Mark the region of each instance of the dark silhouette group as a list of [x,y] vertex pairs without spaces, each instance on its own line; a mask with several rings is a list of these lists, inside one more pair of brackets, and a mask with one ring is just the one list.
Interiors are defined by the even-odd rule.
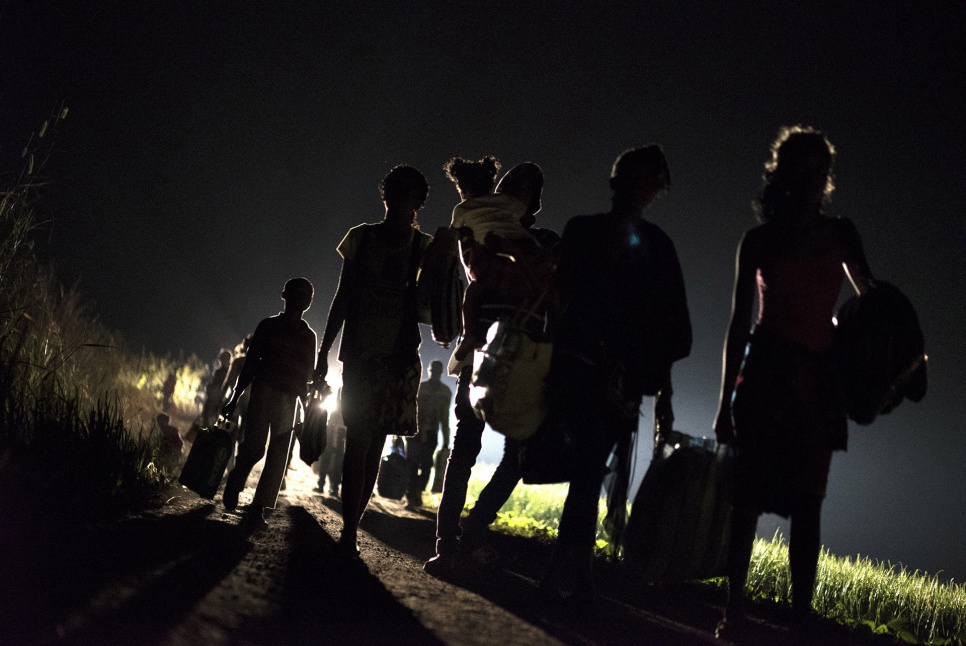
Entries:
[[[448,454],[437,516],[435,555],[424,565],[425,572],[444,578],[482,571],[495,557],[487,539],[490,525],[523,476],[520,458],[523,440],[506,437],[503,459],[467,516],[462,517],[470,473],[480,452],[485,422],[474,408],[474,359],[485,347],[490,326],[510,320],[532,342],[552,344],[552,358],[531,406],[546,412],[536,436],[558,432],[566,435],[567,448],[556,465],[570,483],[553,555],[539,588],[539,600],[558,608],[592,614],[594,542],[602,484],[612,454],[626,477],[628,446],[637,429],[643,397],[654,397],[655,442],[674,425],[672,365],[690,354],[692,334],[681,266],[672,240],[645,216],[648,205],[669,191],[672,177],[661,146],[650,145],[622,152],[610,169],[611,206],[606,212],[571,218],[561,235],[535,226],[545,178],[538,164],[522,162],[500,177],[500,163],[492,156],[476,161],[453,158],[443,167],[460,196],[449,226],[435,237],[421,233],[417,217],[430,191],[424,175],[411,166],[395,166],[378,186],[386,210],[381,222],[351,227],[337,247],[343,267],[320,342],[301,316],[312,302],[313,286],[303,278],[292,279],[283,287],[284,311],[259,323],[224,414],[232,414],[242,392],[251,391],[239,453],[224,490],[224,507],[233,510],[253,464],[269,451],[247,519],[263,525],[263,510],[274,507],[290,451],[298,397],[325,387],[330,351],[341,332],[338,360],[342,362],[340,405],[346,433],[340,483],[328,485],[341,492],[343,525],[336,549],[348,558],[359,558],[358,527],[376,484],[387,436],[407,437],[410,477],[406,506],[420,507],[441,433]],[[757,205],[760,224],[746,233],[738,250],[732,314],[724,351],[721,399],[714,427],[718,442],[733,445],[735,478],[728,560],[729,598],[718,636],[734,637],[744,626],[744,586],[759,514],[776,513],[792,518],[790,553],[795,623],[809,620],[820,543],[819,520],[832,451],[846,447],[846,417],[831,390],[832,317],[841,285],[846,276],[860,294],[872,283],[857,230],[849,220],[827,215],[835,150],[821,131],[798,126],[782,129],[772,147]],[[456,378],[455,429],[450,448],[449,409],[453,393],[441,381],[444,365],[436,361],[421,385],[420,326],[431,318],[417,285],[425,259],[443,248],[459,254],[468,282],[462,305],[462,332],[446,370]]]

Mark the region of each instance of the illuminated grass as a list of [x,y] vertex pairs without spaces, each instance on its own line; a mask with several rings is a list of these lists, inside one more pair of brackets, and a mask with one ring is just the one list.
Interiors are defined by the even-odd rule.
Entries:
[[47,516],[51,522],[85,521],[124,512],[148,499],[174,476],[157,466],[159,440],[154,421],[161,404],[161,385],[170,370],[178,373],[175,402],[181,410],[189,410],[204,366],[195,357],[177,360],[127,351],[118,336],[101,324],[77,289],[63,289],[52,267],[38,259],[32,244],[45,225],[35,220],[32,208],[38,189],[48,181],[41,177],[42,161],[50,156],[52,134],[67,112],[63,109],[50,117],[31,137],[23,155],[24,165],[11,186],[0,189],[0,509],[12,504],[58,511]]
[[[907,571],[904,567],[875,561],[865,557],[837,557],[823,550],[819,561],[814,607],[818,614],[861,631],[893,635],[903,642],[947,646],[966,645],[966,591],[961,584],[941,582],[935,575]],[[520,484],[500,512],[494,527],[501,532],[552,541],[556,536],[559,519],[568,488],[567,484],[530,486]],[[791,586],[787,544],[781,535],[777,534],[770,540],[756,539],[747,584],[748,596],[757,601],[790,604]],[[492,465],[477,465],[469,484],[467,508],[471,507],[495,469]],[[598,553],[605,544],[598,522]],[[603,518],[604,506],[602,499],[599,521]]]

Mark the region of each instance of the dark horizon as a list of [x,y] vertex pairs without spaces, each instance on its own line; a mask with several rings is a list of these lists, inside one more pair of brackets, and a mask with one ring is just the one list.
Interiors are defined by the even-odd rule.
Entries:
[[[654,204],[646,215],[671,236],[681,257],[695,331],[693,354],[675,368],[675,408],[681,430],[709,436],[719,386],[721,349],[728,320],[735,245],[755,221],[751,208],[771,141],[780,126],[801,123],[823,128],[839,151],[831,213],[850,217],[861,231],[874,275],[902,287],[918,309],[930,358],[930,392],[921,404],[906,403],[870,427],[850,426],[850,449],[834,458],[824,517],[823,542],[836,555],[861,554],[966,579],[966,530],[960,518],[966,499],[963,385],[966,381],[966,281],[962,258],[966,237],[961,124],[966,61],[964,5],[959,2],[863,4],[602,8],[511,3],[436,3],[375,9],[294,3],[220,10],[207,4],[164,6],[144,1],[103,3],[9,0],[0,9],[0,171],[12,169],[29,134],[63,101],[70,110],[45,173],[53,182],[39,194],[38,215],[53,222],[41,245],[66,285],[78,282],[102,320],[135,347],[162,353],[194,352],[207,362],[239,341],[257,320],[280,310],[279,287],[288,277],[304,275],[316,285],[316,299],[306,318],[320,335],[341,264],[334,248],[350,226],[383,217],[376,186],[391,166],[405,162],[423,170],[432,188],[419,220],[425,232],[447,223],[458,197],[440,167],[449,157],[495,155],[508,167],[527,160],[541,164],[547,178],[539,224],[560,231],[571,216],[608,209],[607,172],[620,150],[654,141],[665,146],[673,181],[670,195]],[[449,356],[425,335],[423,363]],[[501,439],[489,432],[484,457],[496,459]]]

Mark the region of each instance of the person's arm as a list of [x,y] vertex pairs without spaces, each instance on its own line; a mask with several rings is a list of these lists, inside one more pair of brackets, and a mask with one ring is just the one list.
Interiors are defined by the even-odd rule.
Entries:
[[221,411],[225,417],[231,417],[241,395],[252,382],[254,378],[257,365],[261,360],[263,355],[266,331],[266,323],[263,319],[256,328],[251,340],[240,375],[230,398]]
[[874,283],[871,270],[867,261],[859,232],[852,221],[846,218],[841,219],[847,253],[845,262],[843,264],[846,274],[857,295],[863,295]]
[[661,310],[660,315],[664,318],[660,326],[664,339],[662,344],[666,350],[667,371],[662,380],[662,385],[654,399],[654,448],[656,448],[662,436],[673,429],[674,417],[672,403],[673,391],[671,373],[673,363],[688,356],[693,342],[693,334],[687,302],[683,273],[673,242],[663,232],[655,241],[659,250],[660,265],[658,269]]
[[328,354],[336,338],[344,325],[348,308],[348,267],[349,261],[344,260],[336,293],[331,304],[318,353],[313,380],[313,387],[319,389],[324,384],[328,368]]
[[750,232],[743,239],[739,245],[736,260],[736,274],[732,302],[732,312],[723,352],[722,382],[717,416],[714,425],[715,434],[719,442],[725,443],[733,440],[734,434],[731,406],[732,396],[750,333],[756,289],[757,253],[755,238]]

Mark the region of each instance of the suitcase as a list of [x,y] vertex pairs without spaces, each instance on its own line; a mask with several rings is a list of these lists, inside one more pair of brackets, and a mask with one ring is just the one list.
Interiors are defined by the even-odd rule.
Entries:
[[234,444],[231,434],[226,428],[217,425],[199,430],[179,477],[179,483],[195,492],[203,498],[213,499],[224,475]]
[[383,457],[377,481],[378,494],[385,498],[399,500],[405,494],[409,478],[409,472],[406,457],[395,451]]
[[701,580],[725,575],[731,505],[732,475],[730,447],[672,430],[666,440],[661,442],[634,501],[623,539],[625,561],[632,571],[649,582]]

